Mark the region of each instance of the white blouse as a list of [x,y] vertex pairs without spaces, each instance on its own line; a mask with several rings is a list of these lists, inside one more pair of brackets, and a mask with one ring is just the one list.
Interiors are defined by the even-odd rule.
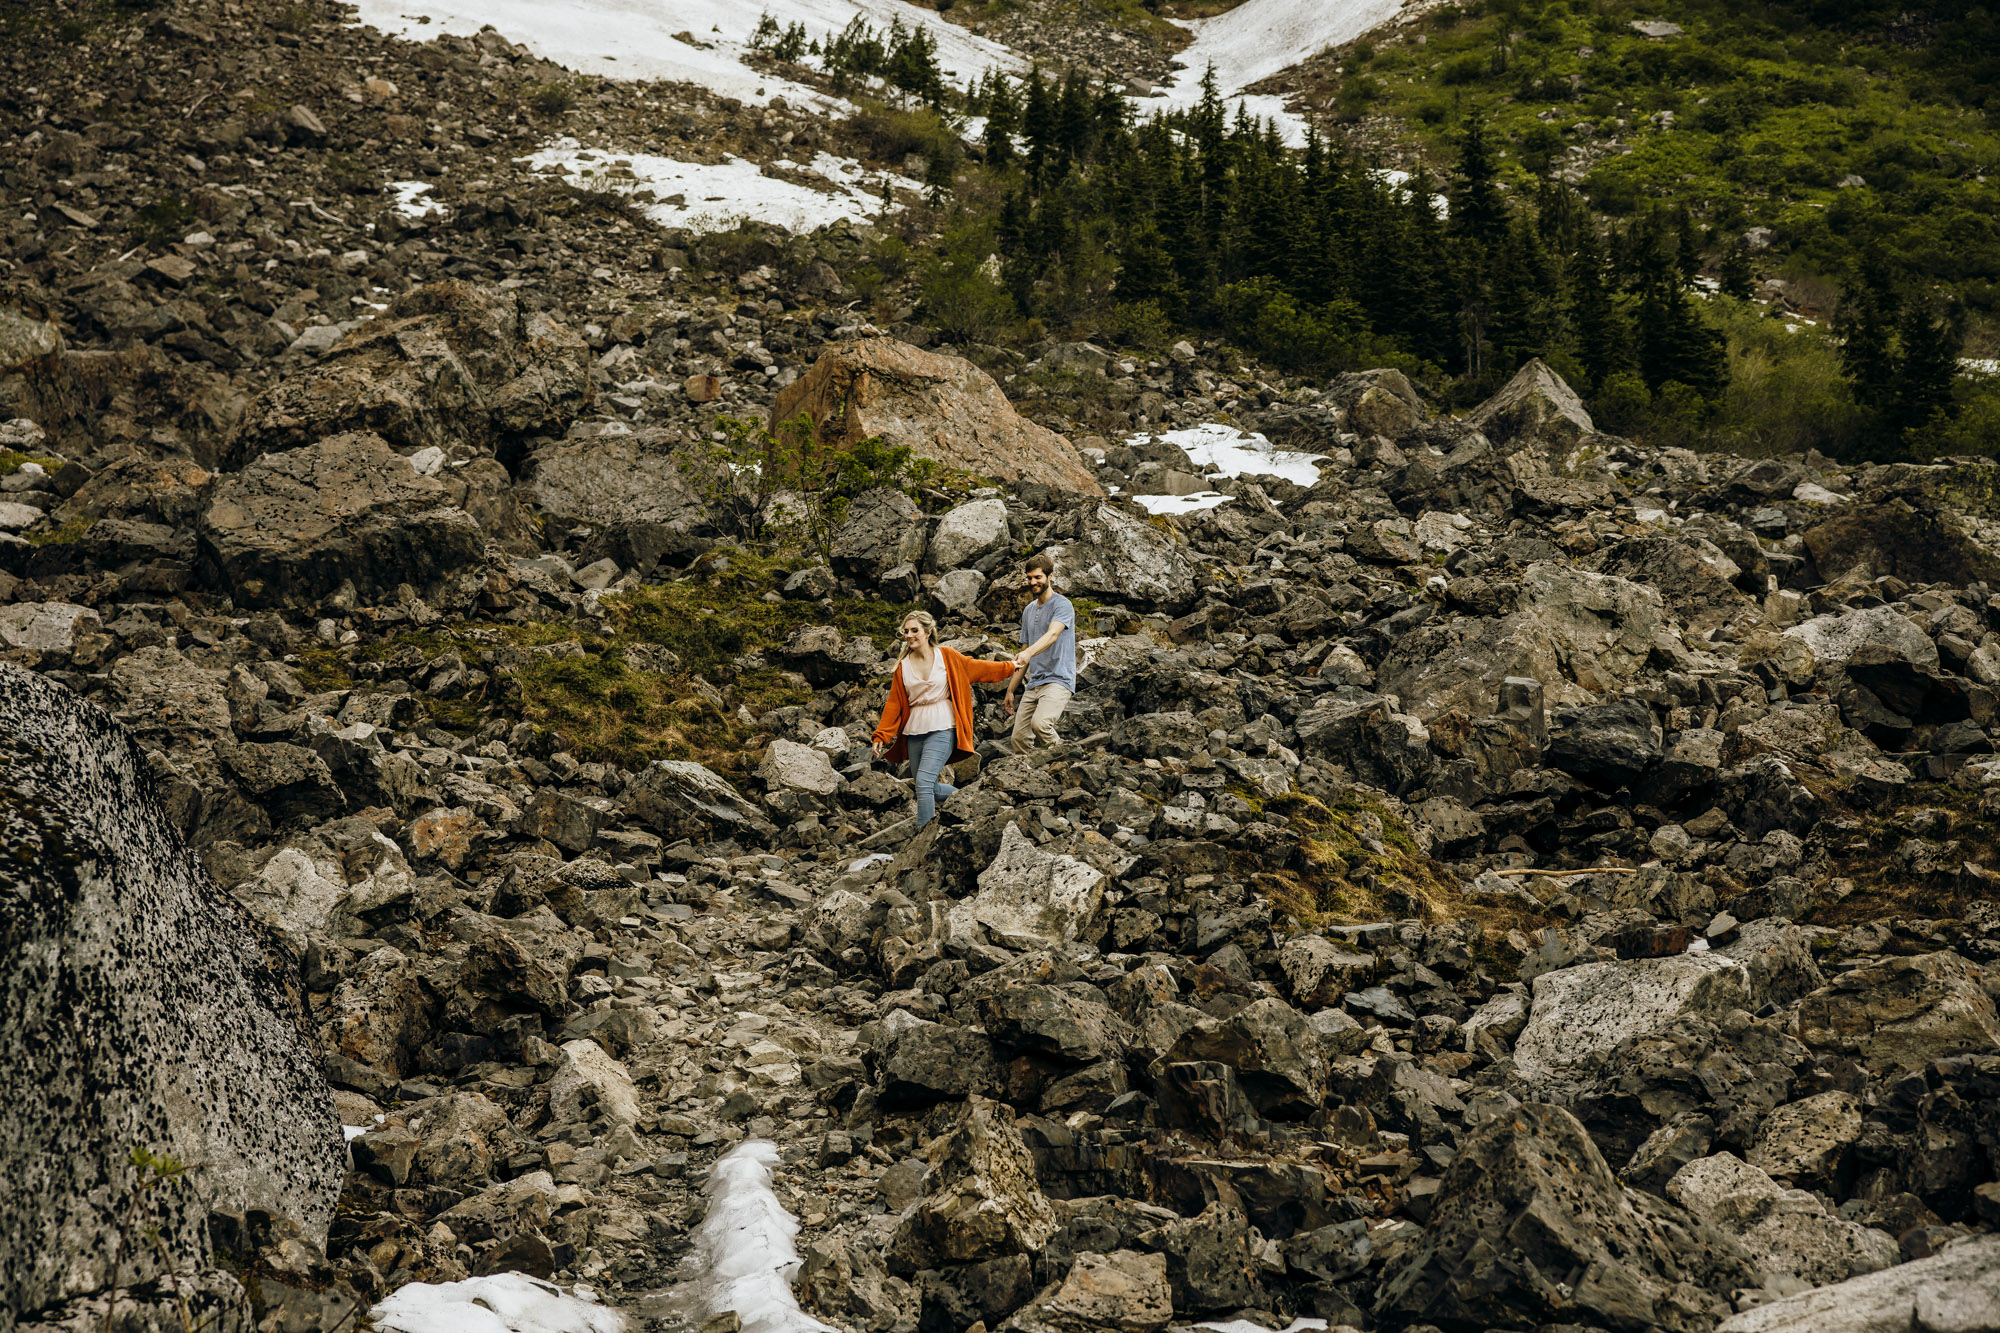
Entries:
[[931,674],[927,677],[918,676],[914,658],[904,657],[900,667],[910,708],[903,730],[906,735],[915,735],[955,727],[949,696],[948,675],[941,652],[933,652]]

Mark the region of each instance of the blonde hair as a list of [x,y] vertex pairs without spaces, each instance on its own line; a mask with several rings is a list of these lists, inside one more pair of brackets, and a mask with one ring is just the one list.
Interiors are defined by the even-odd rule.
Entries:
[[[929,612],[922,610],[914,610],[907,614],[899,624],[899,630],[915,620],[925,631],[928,641],[935,650],[937,643],[937,625],[935,619]],[[908,652],[908,645],[906,641],[898,655],[899,662]]]

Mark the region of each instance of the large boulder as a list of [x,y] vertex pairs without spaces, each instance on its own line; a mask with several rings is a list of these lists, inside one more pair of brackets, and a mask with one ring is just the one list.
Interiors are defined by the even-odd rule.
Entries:
[[1005,545],[1009,536],[1008,517],[1004,501],[994,498],[974,501],[952,508],[941,517],[931,540],[927,558],[931,568],[940,573],[957,570],[985,557]]
[[527,459],[522,494],[545,516],[566,526],[585,524],[600,530],[603,550],[623,566],[647,569],[694,552],[699,547],[694,533],[710,519],[703,493],[703,478],[717,475],[700,458],[691,458],[679,434],[651,427],[634,432],[562,440],[539,448]]
[[1514,442],[1518,437],[1559,447],[1571,447],[1597,431],[1584,405],[1573,389],[1538,357],[1526,363],[1506,385],[1467,415],[1465,421],[1498,444]]
[[719,831],[724,836],[768,830],[769,822],[762,812],[724,779],[697,762],[683,761],[656,761],[630,781],[621,799],[625,809],[636,819],[672,842],[689,838],[705,840]]
[[1804,998],[1798,1013],[1799,1039],[1817,1050],[1860,1060],[1879,1073],[1891,1068],[1916,1070],[1935,1060],[2000,1051],[2000,1021],[1982,969],[1949,950],[1915,957],[1893,958],[1845,973]]
[[947,910],[947,929],[953,937],[969,942],[988,940],[1015,949],[1065,948],[1077,942],[1093,942],[1101,932],[1106,878],[1101,870],[1067,855],[1044,851],[1023,834],[1018,823],[1006,824],[997,854],[977,879],[977,893],[951,904]]
[[1818,615],[1783,632],[1785,637],[1801,641],[1811,649],[1816,664],[1823,669],[1843,666],[1858,654],[1875,649],[1918,670],[1935,669],[1939,662],[1937,651],[1930,637],[1907,617],[1886,606]]
[[350,580],[362,598],[381,597],[407,582],[423,593],[482,561],[487,537],[444,480],[422,475],[375,434],[347,434],[267,457],[217,481],[197,525],[200,556],[207,573],[243,606],[258,607],[317,602]]
[[1682,1333],[1704,1333],[1730,1308],[1719,1292],[1758,1284],[1742,1253],[1729,1238],[1669,1203],[1621,1186],[1583,1126],[1564,1109],[1530,1102],[1490,1119],[1467,1135],[1442,1182],[1421,1240],[1386,1271],[1374,1314],[1384,1328],[1427,1324],[1453,1330],[1528,1329],[1557,1324],[1634,1330],[1658,1327]]
[[1166,520],[1150,521],[1106,503],[1089,504],[1060,522],[1047,552],[1056,564],[1055,583],[1065,593],[1136,606],[1179,612],[1192,604],[1197,595],[1196,568],[1180,536]]
[[1814,1285],[1840,1281],[1898,1263],[1901,1257],[1895,1237],[1830,1213],[1817,1196],[1803,1189],[1786,1189],[1762,1170],[1726,1152],[1688,1162],[1666,1184],[1667,1195],[1696,1216],[1735,1236],[1753,1262],[1769,1275]]
[[2000,1234],[1971,1237],[1931,1257],[1887,1268],[1752,1308],[1722,1321],[1715,1333],[1903,1333],[1992,1333],[2000,1328]]
[[837,569],[871,583],[898,566],[913,565],[924,555],[925,527],[921,512],[902,491],[883,486],[865,491],[851,500],[840,528],[835,534],[830,553]]
[[1665,957],[1597,962],[1546,972],[1534,978],[1531,1017],[1514,1046],[1517,1072],[1545,1096],[1569,1096],[1589,1086],[1622,1043],[1664,1031],[1684,1016],[1719,1018],[1735,1008],[1753,1012],[1770,1002],[1786,1003],[1820,986],[1821,975],[1810,951],[1810,931],[1771,919],[1753,923],[1727,948]]
[[589,350],[581,338],[542,312],[524,310],[511,294],[491,294],[462,281],[448,280],[420,286],[398,297],[382,316],[363,325],[307,369],[272,386],[253,403],[225,451],[225,467],[239,467],[260,453],[295,449],[344,432],[370,431],[404,449],[439,448],[453,460],[496,454],[506,459],[520,442],[537,435],[559,436],[594,399]]
[[1406,711],[1427,722],[1456,707],[1476,717],[1490,712],[1501,682],[1510,676],[1541,680],[1549,706],[1590,703],[1636,680],[1668,624],[1659,592],[1626,579],[1547,562],[1531,564],[1514,583],[1515,610],[1501,618],[1453,619],[1425,624],[1397,639],[1377,671],[1379,689],[1399,696]]
[[1038,481],[1065,492],[1095,496],[1103,493],[1091,470],[1067,439],[1018,415],[991,376],[963,359],[928,352],[892,339],[878,338],[829,344],[802,377],[779,392],[771,413],[773,427],[801,412],[808,413],[829,443],[846,446],[872,436],[957,469],[1006,481]]
[[976,1096],[968,1101],[957,1126],[933,1142],[922,1184],[924,1196],[901,1216],[888,1250],[891,1271],[906,1274],[929,1268],[1039,1252],[1062,1225],[1037,1182],[1034,1160],[1018,1130],[1013,1112],[1003,1103]]
[[[170,1270],[186,1274],[212,1267],[208,1213],[262,1208],[288,1216],[323,1245],[347,1167],[339,1123],[294,987],[295,966],[216,886],[167,821],[147,775],[146,757],[111,718],[51,681],[0,662],[0,954],[0,1262],[0,1310],[41,1311],[117,1285],[137,1285]],[[140,1193],[152,1176],[131,1158],[138,1148],[193,1167],[170,1186]],[[136,1224],[157,1235],[157,1244],[119,1243]]]

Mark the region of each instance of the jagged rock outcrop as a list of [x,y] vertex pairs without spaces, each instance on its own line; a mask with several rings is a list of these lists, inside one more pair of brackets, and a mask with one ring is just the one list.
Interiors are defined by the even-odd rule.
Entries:
[[1104,492],[1069,440],[1018,415],[991,376],[968,362],[882,337],[828,345],[801,378],[778,394],[771,411],[772,426],[803,411],[810,415],[828,441],[848,444],[873,435],[954,468],[1006,481],[1029,480],[1090,497]]
[[[290,1218],[323,1243],[346,1170],[338,1118],[304,1019],[294,960],[257,929],[215,885],[162,814],[142,752],[113,720],[53,682],[0,662],[0,913],[6,921],[0,961],[0,1083],[5,1083],[0,1140],[0,1303],[15,1317],[71,1305],[115,1285],[135,1286],[169,1273],[199,1274],[225,1303],[234,1280],[213,1274],[209,1210],[264,1209]],[[185,1164],[186,1174],[161,1181],[132,1154],[142,1151]]]
[[265,457],[217,481],[196,528],[203,562],[214,578],[245,606],[312,604],[350,583],[359,596],[378,598],[405,583],[432,595],[451,577],[480,564],[487,535],[463,506],[464,492],[438,477],[422,475],[377,434],[345,434]]
[[283,452],[349,432],[373,432],[400,450],[440,449],[452,461],[514,452],[530,436],[561,433],[594,399],[586,344],[545,312],[523,309],[513,295],[488,293],[465,281],[449,280],[416,287],[396,299],[384,314],[329,349],[317,364],[274,385],[252,404],[225,452],[224,467],[238,468],[266,452]]

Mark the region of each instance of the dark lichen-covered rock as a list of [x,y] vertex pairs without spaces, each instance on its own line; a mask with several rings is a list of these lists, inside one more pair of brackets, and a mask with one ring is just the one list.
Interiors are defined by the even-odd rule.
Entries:
[[244,606],[275,606],[291,602],[313,603],[349,582],[364,597],[387,596],[405,582],[425,592],[483,559],[486,535],[446,483],[419,473],[375,434],[347,434],[263,458],[218,482],[197,527],[200,557],[209,576]]
[[[111,717],[36,674],[0,662],[0,1015],[0,1311],[32,1312],[172,1269],[184,1274],[210,1265],[209,1211],[261,1208],[289,1215],[322,1244],[346,1170],[341,1131],[290,977],[292,965],[209,877],[170,826],[151,790],[142,754]],[[141,1174],[130,1159],[136,1148],[169,1155],[195,1168],[150,1193],[136,1215],[129,1212]],[[113,1274],[121,1227],[157,1230],[158,1246],[132,1242]]]

